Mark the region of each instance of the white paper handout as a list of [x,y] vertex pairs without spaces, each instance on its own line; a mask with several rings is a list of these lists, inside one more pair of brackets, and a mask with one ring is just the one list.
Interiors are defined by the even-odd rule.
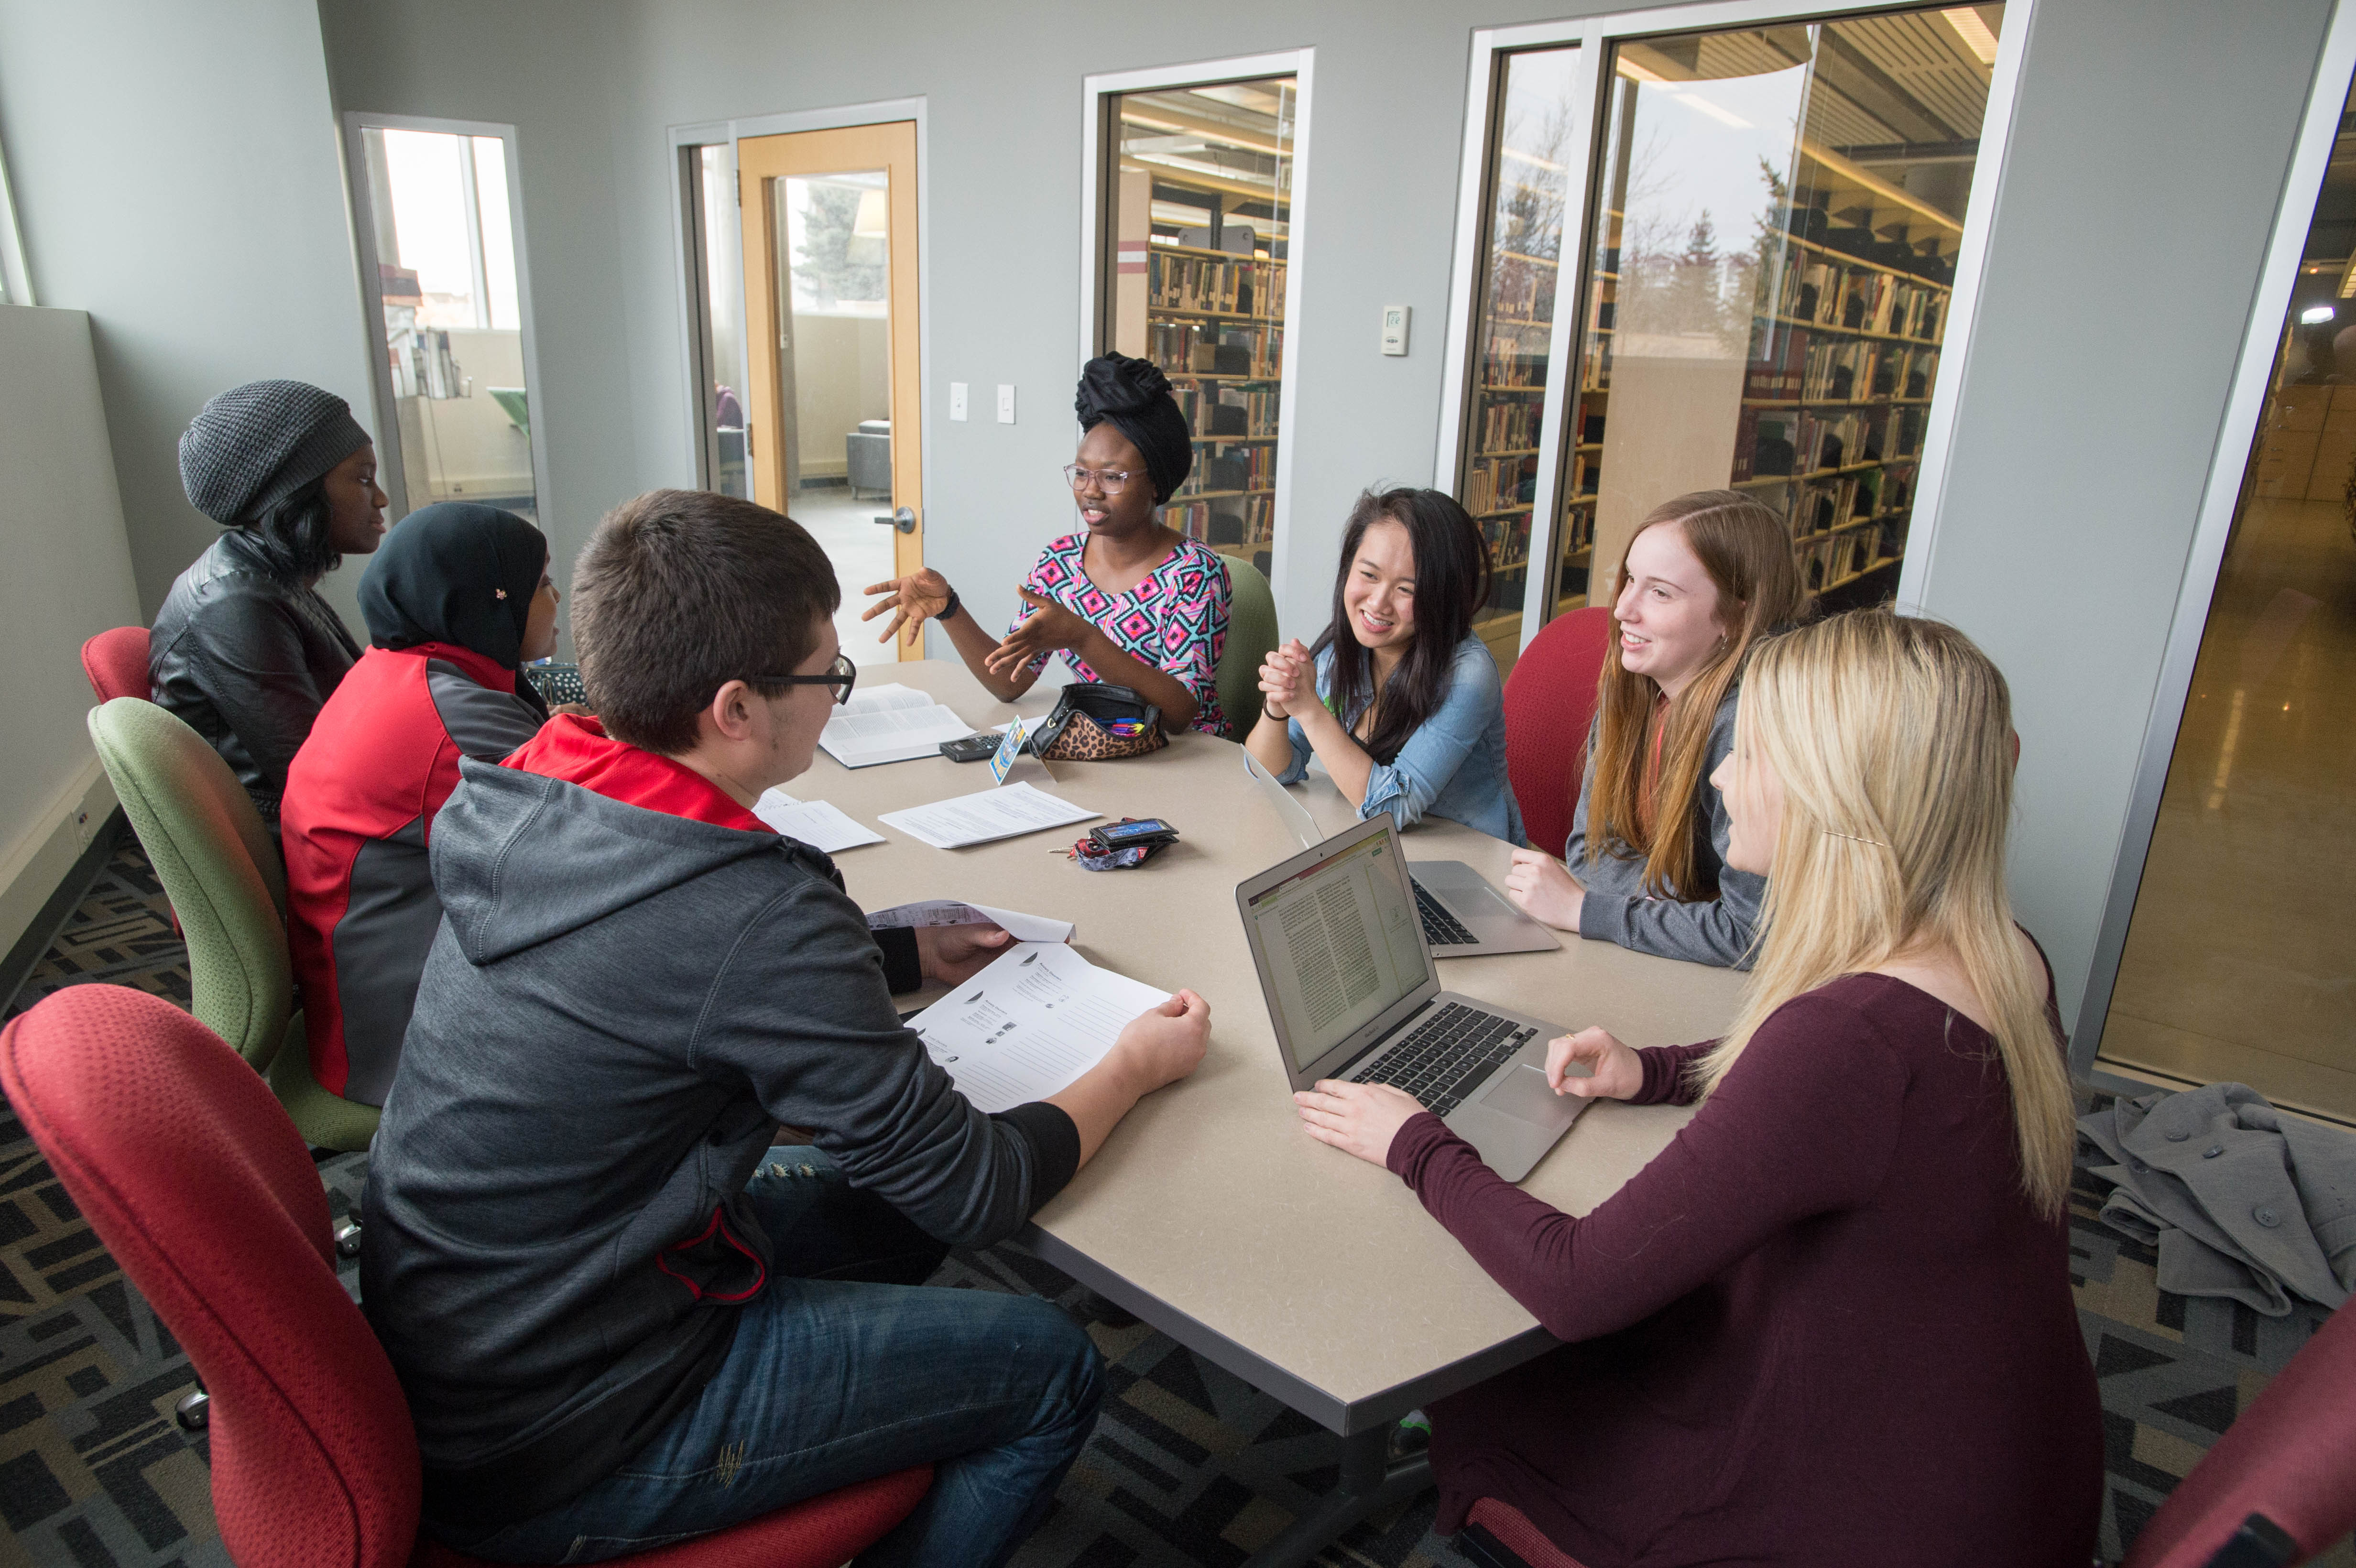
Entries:
[[755,815],[774,829],[830,854],[851,848],[885,841],[884,837],[825,801],[802,802],[776,787],[765,792],[754,806]]
[[1074,923],[988,906],[952,901],[928,901],[898,905],[866,914],[869,929],[995,923],[1021,943],[1067,943],[1075,930]]
[[1012,948],[964,986],[909,1020],[931,1055],[978,1109],[993,1114],[1055,1093],[1099,1061],[1131,1019],[1168,999],[1167,994],[1089,963],[1063,944],[1026,944]]
[[830,757],[848,769],[937,755],[939,742],[973,734],[973,729],[926,694],[895,683],[856,691],[849,702],[838,709],[824,727],[819,743]]
[[958,848],[1043,830],[1095,817],[1102,814],[1018,783],[925,805],[880,814],[878,820],[937,848]]

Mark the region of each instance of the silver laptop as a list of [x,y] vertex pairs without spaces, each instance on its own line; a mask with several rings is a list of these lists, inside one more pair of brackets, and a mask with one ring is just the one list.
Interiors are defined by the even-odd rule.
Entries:
[[[1561,944],[1552,931],[1512,905],[1467,863],[1452,860],[1415,862],[1411,877],[1417,908],[1433,955],[1452,957],[1558,950]],[[1323,837],[1308,810],[1244,749],[1243,763],[1257,789],[1294,841],[1305,849],[1316,848]]]
[[1558,950],[1562,945],[1553,931],[1514,906],[1469,864],[1456,860],[1419,861],[1410,862],[1410,880],[1426,938],[1433,956],[1442,958]]
[[1507,1180],[1520,1180],[1566,1131],[1590,1102],[1553,1093],[1543,1072],[1547,1042],[1568,1029],[1440,987],[1393,822],[1381,815],[1241,883],[1237,903],[1290,1084],[1297,1091],[1325,1078],[1397,1084],[1437,1115]]

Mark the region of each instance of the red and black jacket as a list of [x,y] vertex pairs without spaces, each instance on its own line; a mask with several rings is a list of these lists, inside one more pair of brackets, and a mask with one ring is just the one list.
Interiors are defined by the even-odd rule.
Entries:
[[498,761],[531,739],[544,720],[540,709],[517,691],[517,673],[456,644],[430,643],[396,650],[370,647],[335,689],[290,766],[281,817],[288,880],[290,946],[303,1001],[312,1070],[321,1086],[348,1100],[380,1106],[393,1080],[420,975],[444,912],[429,875],[428,850],[433,821],[458,782],[460,755]]

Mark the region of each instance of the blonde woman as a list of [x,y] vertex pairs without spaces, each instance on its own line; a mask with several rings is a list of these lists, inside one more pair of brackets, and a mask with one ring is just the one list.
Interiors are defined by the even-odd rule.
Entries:
[[1615,635],[1608,651],[1571,833],[1558,861],[1548,848],[1515,850],[1507,893],[1533,917],[1553,926],[1653,955],[1723,966],[1747,964],[1763,885],[1760,878],[1724,862],[1728,819],[1723,801],[1708,782],[1732,746],[1738,682],[1756,641],[1799,621],[1808,606],[1783,519],[1740,491],[1703,491],[1677,496],[1653,510],[1632,539],[1618,574],[1613,603]]
[[1430,1408],[1441,1529],[1455,1530],[1481,1497],[1509,1501],[1587,1568],[1735,1562],[2082,1568],[2094,1552],[2103,1466],[2100,1410],[2071,1294],[2065,1205],[2072,1153],[2072,1103],[2045,964],[2012,920],[2003,873],[2011,779],[2006,682],[1966,637],[1937,624],[1860,611],[1767,642],[1751,658],[1732,757],[1716,775],[1732,810],[1728,863],[1769,877],[1761,956],[1732,1031],[1706,1045],[1633,1050],[1599,1028],[1553,1041],[1547,1072],[1558,1093],[1700,1106],[1672,1145],[1591,1214],[1575,1219],[1504,1182],[1438,1120],[1398,1089],[1327,1082],[1296,1097],[1310,1135],[1397,1172],[1491,1275],[1566,1346]]

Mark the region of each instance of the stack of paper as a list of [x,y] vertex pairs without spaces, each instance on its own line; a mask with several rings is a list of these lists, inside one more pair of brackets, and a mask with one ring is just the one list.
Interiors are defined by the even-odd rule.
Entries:
[[1068,942],[1076,928],[1072,923],[1000,909],[952,901],[926,901],[867,912],[866,920],[870,930],[994,923],[1023,943]]
[[1102,1059],[1130,1020],[1167,1000],[1168,994],[1089,964],[1067,945],[1024,944],[1010,949],[966,985],[909,1020],[934,1061],[948,1072],[961,1093],[984,1113],[999,1112],[1058,1093]]
[[1098,812],[1072,804],[1021,783],[925,805],[880,814],[879,820],[937,848],[958,848],[1046,829],[1101,816]]
[[802,802],[775,787],[764,793],[753,808],[755,816],[778,832],[830,854],[851,848],[885,841],[882,837],[825,801]]
[[925,693],[893,683],[856,691],[849,702],[837,709],[821,732],[820,746],[838,763],[850,769],[938,754],[939,742],[973,734],[973,728]]

